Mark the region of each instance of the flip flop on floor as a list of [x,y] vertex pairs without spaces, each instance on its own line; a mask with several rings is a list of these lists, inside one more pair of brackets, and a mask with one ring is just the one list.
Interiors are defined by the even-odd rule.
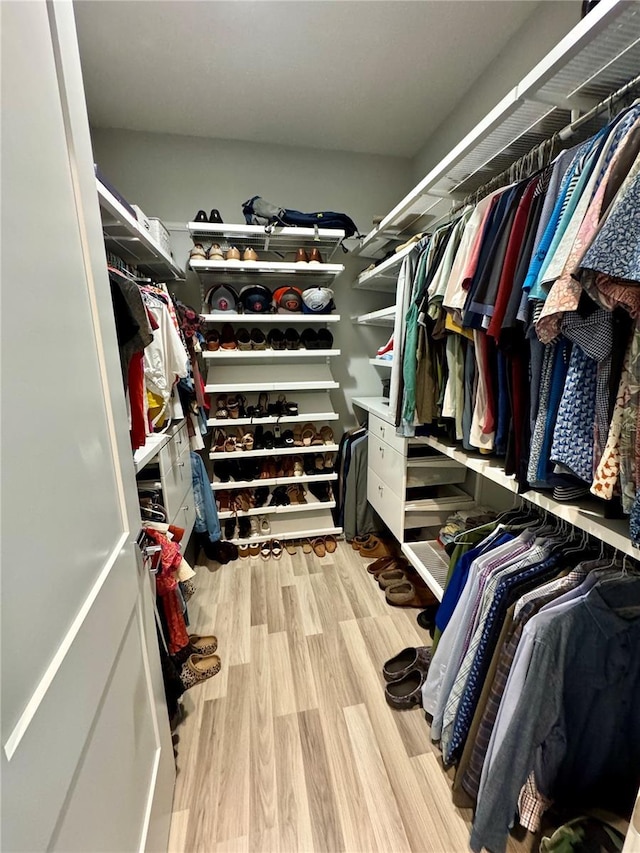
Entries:
[[330,554],[335,552],[337,549],[337,541],[335,535],[328,535],[324,537],[324,541],[326,550],[326,552]]
[[314,552],[317,556],[321,558],[326,556],[326,549],[325,544],[323,538],[319,537],[311,541],[311,544]]

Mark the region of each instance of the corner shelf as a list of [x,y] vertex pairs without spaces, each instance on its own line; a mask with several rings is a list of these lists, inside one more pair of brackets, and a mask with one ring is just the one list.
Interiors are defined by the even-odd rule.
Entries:
[[313,423],[320,422],[334,421],[339,419],[339,415],[334,412],[312,412],[289,416],[285,415],[280,417],[276,416],[270,416],[263,418],[253,419],[248,417],[242,418],[209,418],[206,425],[217,427],[224,429],[228,426],[240,426],[249,425],[255,427],[259,425],[270,425],[290,423],[304,423],[309,422]]
[[339,388],[339,383],[332,380],[316,380],[304,382],[302,381],[290,382],[247,382],[240,383],[236,382],[216,383],[207,384],[205,387],[205,393],[256,392],[287,391],[326,390]]
[[394,326],[397,306],[394,305],[365,314],[352,317],[352,322],[361,325],[374,325],[392,327]]
[[[237,545],[263,542],[276,539],[281,541],[295,539],[312,539],[329,535],[339,536],[343,532],[341,527],[334,526],[329,511],[327,511],[327,517],[318,522],[324,524],[324,527],[295,529],[296,516],[276,518],[271,526],[271,532],[267,535],[263,535],[242,539],[237,538],[224,541],[229,541]],[[294,523],[286,526],[286,522]],[[261,559],[259,556],[253,559]]]
[[244,325],[276,324],[284,326],[295,324],[318,325],[340,322],[341,318],[339,314],[264,314],[259,314],[228,312],[200,315],[202,320],[207,323],[230,323]]
[[389,360],[376,358],[372,358],[368,360],[370,364],[380,368],[386,368],[391,369],[393,365],[393,360]]
[[209,368],[207,378],[206,393],[241,393],[254,391],[271,392],[325,390],[338,388],[340,384],[333,379],[328,361],[309,360],[303,369],[291,361],[283,361],[276,371],[271,363],[242,362],[217,366],[209,361]]
[[337,473],[331,473],[324,475],[305,475],[298,476],[257,479],[246,481],[231,481],[227,482],[217,481],[211,482],[212,491],[229,490],[235,490],[249,488],[255,488],[260,486],[293,485],[300,483],[319,482],[333,481],[337,480]]
[[145,468],[158,453],[173,437],[170,432],[149,435],[144,445],[134,452],[133,458],[136,475]]
[[105,246],[128,263],[158,279],[183,280],[185,276],[183,271],[175,264],[171,256],[156,242],[145,228],[129,213],[115,196],[96,177],[96,185],[102,217]]
[[202,355],[205,359],[226,361],[231,360],[264,359],[271,360],[305,358],[327,358],[336,357],[341,355],[341,350],[337,349],[309,350],[311,349],[285,350],[280,351],[271,349],[243,351],[237,350],[220,350],[216,351],[203,350]]
[[275,226],[195,222],[188,222],[188,229],[192,238],[196,241],[201,240],[220,243],[221,246],[236,245],[239,241],[243,246],[250,246],[259,251],[281,254],[295,252],[298,248],[306,246],[318,248],[321,253],[331,258],[345,237],[345,232],[340,229],[327,229],[311,227]]
[[415,244],[411,244],[378,264],[374,269],[366,270],[359,275],[353,286],[356,289],[360,289],[385,292],[395,292],[400,268],[405,257],[411,252]]

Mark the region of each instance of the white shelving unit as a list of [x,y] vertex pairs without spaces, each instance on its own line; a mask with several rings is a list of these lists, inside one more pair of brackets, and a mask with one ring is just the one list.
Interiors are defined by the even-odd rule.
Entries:
[[338,444],[327,444],[288,448],[275,447],[270,449],[264,449],[248,451],[243,450],[226,452],[224,451],[210,451],[210,458],[214,460],[227,459],[244,459],[294,455],[313,453],[317,454],[332,453],[338,451]]
[[[601,0],[598,6],[591,10],[493,109],[402,199],[364,239],[356,253],[369,257],[380,257],[397,243],[401,243],[450,211],[452,201],[461,200],[535,146],[563,128],[571,121],[571,110],[577,108],[588,109],[637,76],[640,65],[640,11],[637,4],[616,0]],[[598,125],[587,123],[580,129],[582,134],[589,135]]]
[[217,481],[212,482],[211,486],[213,491],[226,490],[234,490],[254,487],[258,485],[263,486],[289,485],[302,484],[312,482],[320,482],[333,481],[337,480],[337,474],[332,473],[325,475],[305,475],[290,477],[262,478],[258,481],[254,480],[248,481],[231,481],[227,482]]
[[403,543],[401,547],[402,551],[439,601],[442,600],[448,572],[448,556],[436,540],[411,543]]
[[345,270],[342,264],[317,264],[274,261],[257,261],[251,262],[229,261],[190,260],[189,267],[198,274],[205,287],[210,286],[220,280],[220,276],[225,276],[232,284],[243,285],[255,283],[256,274],[262,277],[261,283],[267,285],[274,283],[278,286],[299,284],[302,288],[311,283],[326,285],[332,283],[337,276]]
[[393,360],[384,359],[378,358],[371,358],[368,363],[376,367],[381,368],[391,369],[393,364]]
[[321,325],[339,323],[341,319],[340,314],[247,314],[231,312],[224,312],[213,314],[201,314],[205,323],[229,323],[244,326],[257,326],[265,324],[279,325],[284,327],[295,324],[314,325]]
[[330,358],[340,356],[342,350],[334,349],[312,350],[308,349],[288,350],[275,350],[271,349],[243,351],[237,350],[221,350],[215,351],[203,351],[202,355],[206,360],[218,361],[273,360],[283,360],[318,358]]
[[396,309],[396,304],[391,306],[364,314],[352,317],[352,322],[361,325],[373,325],[378,326],[393,327],[395,321]]
[[181,280],[185,278],[184,272],[174,263],[173,259],[152,237],[149,233],[129,212],[111,192],[96,177],[96,184],[101,212],[105,244],[108,249],[128,263],[157,280]]
[[172,433],[162,433],[148,436],[144,445],[134,452],[134,466],[137,475],[142,470],[157,456],[159,452],[172,438]]
[[237,224],[225,224],[189,222],[187,227],[194,242],[209,243],[218,243],[224,250],[233,245],[239,248],[249,246],[260,252],[277,255],[282,258],[295,253],[298,248],[317,248],[325,261],[331,262],[345,236],[344,230],[332,229],[308,228],[281,226],[268,226]]
[[225,520],[234,516],[243,517],[283,514],[285,515],[304,512],[314,511],[320,509],[333,509],[336,505],[335,501],[320,501],[311,495],[306,495],[306,503],[302,504],[292,504],[285,506],[265,506],[253,508],[244,512],[219,511],[218,515],[220,520]]
[[[208,246],[218,242],[223,252],[233,245],[241,251],[251,245],[259,255],[258,260],[253,262],[192,260],[189,267],[199,276],[202,291],[217,283],[229,282],[235,285],[262,284],[272,289],[288,284],[303,288],[309,285],[331,285],[344,268],[342,264],[332,262],[344,237],[344,231],[326,229],[252,226],[233,224],[215,224],[191,222],[187,225],[193,241]],[[295,399],[299,406],[299,415],[282,417],[209,419],[208,426],[223,429],[291,424],[310,422],[317,427],[337,419],[328,391],[339,388],[331,373],[330,360],[341,355],[339,348],[300,350],[203,351],[208,368],[205,392],[212,395],[212,416],[217,409],[215,395],[265,393],[276,395],[296,391]],[[335,501],[321,502],[307,495],[307,504],[273,508],[263,507],[249,514],[269,514],[272,518],[272,532],[268,535],[243,541],[263,541],[273,538],[303,538],[342,533],[341,528],[335,526],[331,512],[335,505]],[[340,322],[339,314],[249,314],[225,312],[204,314],[205,323],[219,327],[228,322],[242,326],[277,325],[284,329],[291,325],[318,326]],[[252,451],[210,452],[211,460],[217,461],[327,453],[334,454],[340,446],[331,444]],[[336,474],[328,472],[300,477],[275,477],[241,482],[212,482],[213,490],[335,481]],[[320,250],[323,263],[295,263],[296,254],[299,248]]]

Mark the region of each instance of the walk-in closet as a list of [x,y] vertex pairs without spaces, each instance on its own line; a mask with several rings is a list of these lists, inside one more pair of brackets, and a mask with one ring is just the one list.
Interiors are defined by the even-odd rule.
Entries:
[[2,91],[2,849],[10,853],[482,853],[640,853],[640,1],[622,0],[0,0]]

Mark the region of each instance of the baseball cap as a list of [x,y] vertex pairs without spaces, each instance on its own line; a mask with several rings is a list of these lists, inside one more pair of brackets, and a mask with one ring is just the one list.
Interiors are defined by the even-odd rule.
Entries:
[[333,292],[330,288],[317,286],[313,286],[305,289],[302,295],[303,306],[302,307],[303,313],[312,314],[329,314],[335,307],[333,300]]
[[205,297],[205,303],[209,306],[212,313],[236,312],[238,305],[238,295],[234,288],[229,285],[223,284],[218,284],[210,288]]
[[272,297],[271,291],[263,285],[246,285],[240,292],[239,301],[246,313],[258,313],[265,314],[270,313]]
[[280,287],[273,293],[273,302],[278,313],[286,314],[287,313],[302,313],[302,291],[294,287]]

